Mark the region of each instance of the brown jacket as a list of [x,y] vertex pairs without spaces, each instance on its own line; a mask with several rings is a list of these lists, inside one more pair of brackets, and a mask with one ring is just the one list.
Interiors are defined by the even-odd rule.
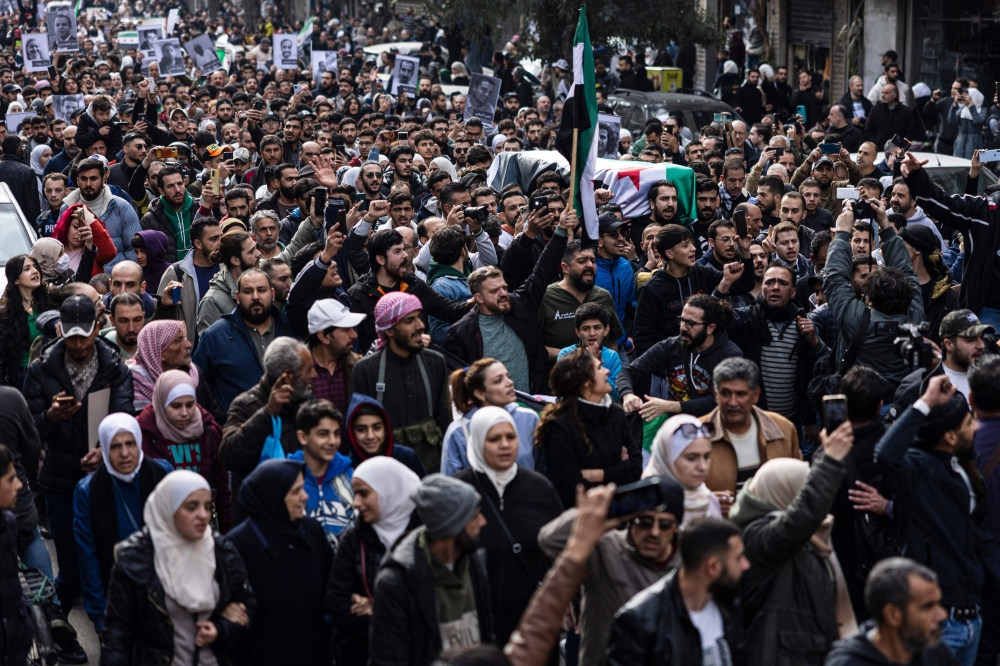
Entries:
[[[776,413],[762,410],[754,405],[753,414],[758,426],[758,448],[761,464],[773,458],[787,457],[802,459],[797,430],[791,421]],[[711,466],[706,484],[710,490],[735,492],[738,473],[738,466],[736,452],[726,433],[721,421],[720,407],[716,407],[713,411],[701,418],[702,422],[711,422],[715,429],[716,435],[712,442]]]
[[504,652],[513,666],[543,666],[547,663],[558,638],[566,607],[576,594],[588,573],[586,565],[569,559],[562,554],[552,566],[539,589],[533,596],[515,631],[504,648]]

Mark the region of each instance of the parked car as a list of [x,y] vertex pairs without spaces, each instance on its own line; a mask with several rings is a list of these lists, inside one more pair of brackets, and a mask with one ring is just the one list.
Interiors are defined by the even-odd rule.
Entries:
[[[920,161],[928,161],[923,167],[927,172],[932,182],[939,185],[949,194],[959,194],[964,193],[971,161],[968,159],[929,152],[911,152]],[[989,169],[984,167],[980,171],[978,186],[978,194],[982,195],[987,187],[997,184],[999,178]],[[857,154],[852,154],[852,159],[857,159]]]
[[34,225],[28,222],[6,183],[0,183],[0,292],[6,287],[6,278],[2,270],[9,258],[15,255],[29,252],[37,237]]
[[614,94],[609,96],[608,103],[615,113],[622,118],[621,127],[630,130],[634,139],[642,135],[648,120],[654,118],[664,122],[672,111],[679,110],[683,113],[685,127],[689,129],[694,138],[699,137],[701,128],[712,123],[715,113],[731,113],[733,119],[743,119],[730,106],[712,97],[708,93],[692,94],[654,92],[650,93],[618,88]]

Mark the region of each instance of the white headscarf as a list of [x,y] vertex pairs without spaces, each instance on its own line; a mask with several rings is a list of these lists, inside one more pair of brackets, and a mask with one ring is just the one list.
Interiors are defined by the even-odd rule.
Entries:
[[968,94],[972,104],[972,106],[963,106],[960,115],[961,118],[973,120],[972,109],[973,105],[977,109],[982,107],[984,100],[983,94],[976,88],[969,87]]
[[381,517],[372,526],[387,550],[392,548],[398,538],[402,535],[410,521],[415,505],[411,497],[420,485],[420,479],[415,473],[399,461],[387,456],[376,456],[363,461],[354,471],[353,477],[362,480],[376,492]]
[[33,149],[30,155],[30,165],[32,169],[38,176],[42,176],[44,172],[44,167],[41,163],[41,157],[45,150],[51,151],[51,147],[45,144],[40,144]]
[[731,60],[726,60],[723,65],[723,74],[738,74],[739,68],[735,62]]
[[349,167],[343,174],[340,180],[343,185],[353,186],[355,187],[361,171],[361,167]]
[[449,174],[453,182],[458,182],[458,177],[456,169],[453,163],[447,157],[440,156],[431,160],[432,164],[434,164],[441,170]]
[[917,82],[911,89],[914,99],[920,99],[924,97],[931,96],[932,92],[929,86],[922,82]]
[[147,499],[143,514],[145,523],[150,532],[154,548],[154,567],[166,594],[187,611],[194,614],[213,610],[218,603],[218,587],[213,583],[216,569],[215,542],[211,529],[206,529],[202,537],[196,541],[190,541],[178,532],[175,522],[175,515],[178,509],[191,494],[198,490],[210,490],[208,482],[199,474],[185,470],[179,470],[170,473],[159,483]]
[[[661,426],[654,439],[652,446],[652,455],[640,478],[659,476],[668,477],[680,483],[676,475],[674,464],[676,460],[693,440],[689,441],[678,447],[674,446],[674,434],[683,423],[703,425],[699,419],[691,415],[679,414],[670,418]],[[683,526],[698,518],[707,517],[722,517],[718,501],[704,482],[696,489],[689,489],[681,483],[685,494],[685,502]]]
[[768,81],[773,81],[775,77],[774,71],[772,67],[768,64],[763,64],[759,66],[759,71],[764,78]]
[[[143,461],[142,438],[141,428],[134,416],[124,413],[111,413],[100,422],[98,435],[104,464],[110,475],[125,483],[131,483],[138,474]],[[122,431],[131,433],[135,440],[139,453],[138,461],[133,471],[128,474],[123,474],[115,470],[109,461],[109,451],[113,438]]]
[[470,421],[469,434],[467,445],[467,455],[471,468],[487,476],[493,484],[502,499],[505,487],[514,479],[517,473],[517,466],[516,461],[509,469],[501,471],[493,469],[485,462],[484,451],[485,441],[490,429],[495,425],[502,422],[510,423],[516,435],[517,429],[513,419],[505,409],[493,406],[479,408]]

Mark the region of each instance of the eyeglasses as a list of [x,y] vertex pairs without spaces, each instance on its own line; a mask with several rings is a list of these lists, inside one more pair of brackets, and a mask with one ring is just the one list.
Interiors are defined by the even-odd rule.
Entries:
[[366,178],[374,179],[378,179],[382,178],[382,174],[380,173],[373,172],[363,173],[363,177]]
[[669,519],[662,519],[657,521],[651,516],[637,516],[632,521],[635,526],[643,530],[651,530],[655,524],[658,524],[659,530],[665,532],[670,530],[677,526],[677,521]]
[[464,154],[469,152],[469,148],[453,148],[453,152],[455,153],[459,153]]
[[705,325],[705,322],[699,322],[683,318],[679,318],[680,325],[686,328],[692,329],[698,326]]
[[621,229],[614,229],[616,230],[606,232],[602,235],[617,239],[618,238],[625,239],[626,237]]
[[707,439],[712,440],[715,434],[714,426],[710,423],[696,424],[688,422],[689,423],[683,423],[677,427],[672,436],[675,450],[685,446],[694,440],[703,437]]

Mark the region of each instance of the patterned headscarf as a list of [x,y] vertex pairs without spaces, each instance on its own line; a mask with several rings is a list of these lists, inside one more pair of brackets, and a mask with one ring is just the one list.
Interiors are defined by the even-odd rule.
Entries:
[[385,295],[376,303],[374,312],[376,329],[378,336],[376,349],[382,349],[387,343],[385,332],[394,326],[411,313],[422,309],[422,303],[416,296],[403,292],[392,292]]
[[[136,353],[129,363],[145,371],[133,373],[135,400],[148,402],[152,400],[155,383],[163,371],[162,356],[163,350],[173,342],[181,331],[186,332],[186,324],[180,320],[160,320],[148,322],[139,333]],[[191,363],[189,371],[192,383],[197,387],[199,380],[198,369]]]

